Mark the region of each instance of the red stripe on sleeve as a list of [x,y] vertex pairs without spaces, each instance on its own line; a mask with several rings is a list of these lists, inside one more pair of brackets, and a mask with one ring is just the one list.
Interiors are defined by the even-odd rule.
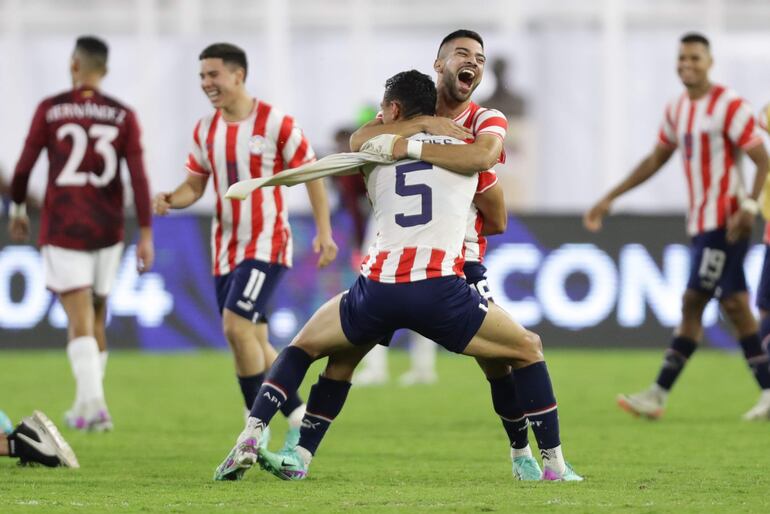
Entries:
[[403,250],[399,259],[399,263],[396,270],[396,278],[395,276],[396,283],[403,283],[410,282],[412,267],[413,269],[417,249],[414,247],[405,247]]
[[740,148],[744,148],[748,146],[754,146],[749,143],[753,143],[754,136],[755,122],[753,117],[749,117],[749,118],[740,137],[739,138],[737,144]]

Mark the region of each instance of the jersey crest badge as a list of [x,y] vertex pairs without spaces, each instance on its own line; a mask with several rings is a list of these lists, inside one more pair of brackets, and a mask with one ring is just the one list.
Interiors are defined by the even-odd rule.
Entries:
[[251,154],[256,155],[260,155],[263,153],[265,144],[265,138],[260,135],[252,135],[249,140],[249,150]]

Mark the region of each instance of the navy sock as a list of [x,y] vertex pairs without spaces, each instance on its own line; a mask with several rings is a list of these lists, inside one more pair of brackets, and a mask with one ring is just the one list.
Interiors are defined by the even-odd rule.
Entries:
[[551,449],[560,445],[558,413],[556,400],[547,367],[545,362],[538,362],[516,370],[513,373],[517,387],[519,401],[525,415],[528,419],[542,455],[543,450]]
[[528,444],[528,433],[527,429],[528,425],[527,419],[517,399],[515,381],[513,375],[510,373],[500,378],[488,379],[490,384],[492,401],[494,409],[500,418],[510,441],[511,447],[518,449],[524,449]]
[[759,336],[758,334],[753,334],[740,339],[740,344],[747,362],[755,377],[761,389],[766,389],[770,388],[770,368],[768,362],[768,355],[762,349]]
[[659,386],[667,391],[670,390],[682,371],[686,363],[697,348],[697,344],[694,340],[681,336],[677,336],[672,341],[670,346],[666,351],[664,355],[664,361],[659,372],[656,382]]
[[765,353],[770,353],[770,315],[765,315],[760,322],[760,333],[761,345]]
[[333,380],[320,375],[318,382],[312,386],[308,400],[305,417],[303,418],[298,446],[302,446],[314,455],[316,451],[332,422],[341,411],[347,398],[351,383],[344,381]]
[[280,409],[282,413],[285,417],[290,417],[291,413],[303,404],[301,397],[297,390],[293,393],[289,394],[289,396],[283,404],[281,405]]
[[250,410],[253,405],[259,390],[265,378],[265,373],[261,373],[256,375],[242,377],[238,376],[238,380],[246,408]]
[[298,388],[313,361],[311,357],[303,350],[294,346],[287,346],[279,355],[271,367],[259,391],[251,410],[250,416],[257,418],[266,426],[278,410]]

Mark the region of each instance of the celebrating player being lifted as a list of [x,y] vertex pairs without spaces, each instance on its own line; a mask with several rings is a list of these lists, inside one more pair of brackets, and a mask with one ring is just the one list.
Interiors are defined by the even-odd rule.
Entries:
[[[678,147],[681,151],[689,196],[687,231],[691,239],[691,258],[689,279],[682,301],[682,319],[667,350],[658,377],[649,389],[635,394],[618,396],[619,406],[632,413],[654,419],[662,415],[669,392],[703,336],[702,316],[707,303],[714,297],[718,298],[722,309],[737,331],[746,360],[763,392],[758,404],[745,415],[747,419],[766,417],[770,411],[770,373],[767,356],[761,347],[757,323],[751,312],[743,266],[752,226],[758,210],[757,200],[767,173],[768,157],[750,107],[735,91],[710,81],[708,74],[713,62],[708,40],[700,34],[686,34],[680,41],[677,71],[686,90],[666,108],[657,143],[651,153],[622,181],[584,215],[584,224],[590,231],[598,231],[614,200],[647,180],[660,170]],[[745,152],[757,166],[753,186],[747,194],[744,190],[740,169],[741,156]]]
[[[372,204],[378,237],[362,266],[361,275],[349,290],[334,297],[315,313],[288,347],[281,352],[263,384],[246,425],[234,447],[216,471],[215,479],[238,478],[257,461],[265,428],[283,403],[299,386],[313,361],[328,356],[331,367],[336,359],[355,363],[375,344],[390,336],[398,328],[413,329],[456,353],[500,361],[522,372],[521,396],[525,404],[532,406],[531,420],[543,454],[546,480],[581,480],[562,457],[556,403],[544,361],[539,336],[521,327],[496,305],[489,302],[462,277],[462,255],[467,217],[478,182],[477,174],[459,175],[415,158],[390,165],[381,165],[365,171],[367,188]],[[384,123],[435,113],[436,91],[430,78],[414,70],[398,74],[387,81],[382,106]],[[344,403],[350,383],[322,376],[310,392],[326,417],[308,411],[302,425],[318,424],[324,429],[315,431],[315,448]],[[293,466],[282,469],[284,478],[298,479],[305,478],[312,454],[306,447],[299,446],[292,453]],[[410,137],[409,142],[438,142],[442,144],[463,144],[460,140],[421,133]]]
[[154,257],[152,238],[150,197],[144,169],[139,126],[134,112],[118,101],[100,92],[99,86],[107,71],[108,48],[104,42],[94,37],[82,37],[77,40],[70,67],[73,89],[46,99],[39,104],[13,178],[10,229],[12,240],[23,241],[28,237],[29,225],[24,206],[30,173],[42,149],[46,148],[50,165],[39,238],[45,268],[46,286],[57,294],[68,319],[68,339],[67,352],[76,382],[76,397],[73,407],[65,415],[67,424],[77,429],[102,431],[113,428],[104,397],[103,380],[107,360],[106,327],[107,299],[119,265],[123,248],[123,187],[119,173],[121,160],[125,159],[130,173],[140,231],[136,252],[138,272],[144,272],[152,266]]
[[[224,334],[234,354],[235,366],[246,409],[250,409],[264,378],[264,374],[275,359],[276,353],[268,341],[266,306],[282,275],[292,265],[292,241],[283,187],[269,187],[257,190],[242,202],[223,198],[228,186],[240,180],[271,175],[316,160],[312,148],[294,119],[264,101],[251,98],[246,89],[247,61],[244,51],[231,44],[219,43],[208,46],[199,56],[201,87],[216,111],[197,122],[193,135],[194,144],[187,161],[187,178],[174,192],[157,194],[154,201],[155,213],[166,214],[171,209],[185,208],[201,198],[210,176],[217,194],[215,215],[212,224],[212,255],[218,305],[222,316]],[[306,185],[317,228],[317,235],[313,241],[313,249],[320,254],[318,265],[323,268],[336,258],[337,248],[332,238],[328,205],[323,183],[317,180]],[[297,440],[304,407],[295,391],[282,406],[282,411],[289,419],[290,429],[286,444],[293,446]]]

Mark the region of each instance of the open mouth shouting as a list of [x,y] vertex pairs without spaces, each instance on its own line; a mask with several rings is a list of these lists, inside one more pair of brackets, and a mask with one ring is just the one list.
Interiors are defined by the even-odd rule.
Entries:
[[474,85],[476,79],[477,73],[474,69],[470,68],[462,68],[457,74],[459,90],[463,93],[466,94],[471,92]]

